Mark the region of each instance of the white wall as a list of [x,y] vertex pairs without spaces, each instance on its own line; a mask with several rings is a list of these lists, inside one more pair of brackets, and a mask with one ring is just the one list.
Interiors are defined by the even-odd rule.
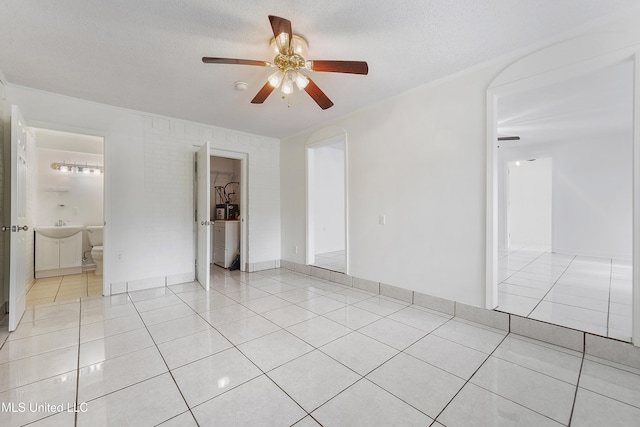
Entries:
[[[103,156],[92,154],[42,149],[37,149],[37,184],[36,197],[37,211],[35,215],[35,225],[54,225],[59,219],[68,224],[89,225],[103,225],[103,175],[75,173],[66,173],[51,169],[51,164],[55,162],[62,162],[95,165],[104,165]],[[65,189],[69,191],[52,191],[56,189]]]
[[[5,118],[5,112],[6,106],[4,101],[5,97],[5,79],[3,74],[0,70],[0,218],[7,224],[7,219],[5,209],[4,197],[5,193],[5,134],[9,126]],[[3,304],[8,301],[8,286],[4,286],[8,283],[8,268],[4,268],[8,260],[5,259],[5,255],[8,251],[8,239],[5,235],[9,233],[0,233],[0,316],[4,315]]]
[[[350,275],[480,306],[484,298],[485,192],[485,90],[504,63],[476,70],[436,84],[415,90],[374,106],[331,124],[345,130],[348,138]],[[304,250],[295,255],[292,248],[305,248],[305,146],[312,131],[282,141],[281,150],[283,259],[305,264]],[[386,214],[386,226],[378,225],[378,214]]]
[[345,246],[344,188],[344,143],[313,148],[314,167],[313,190],[314,199],[313,203],[314,209],[314,237],[316,254],[344,250]]
[[546,247],[551,247],[552,227],[552,160],[548,158],[541,158],[530,161],[524,159],[508,162],[508,191],[509,195],[508,226],[512,249],[525,245],[538,245]]
[[[518,59],[542,47],[537,46],[409,92],[326,124],[343,128],[348,137],[349,187],[349,251],[351,275],[478,306],[485,306],[486,214],[486,123],[487,117],[486,90],[498,74]],[[304,145],[314,130],[284,140],[281,145],[282,221],[282,259],[305,264],[305,253],[294,254],[293,247],[305,248],[305,164]],[[629,44],[640,42],[637,17],[630,16],[603,29],[620,35],[621,43]],[[387,214],[387,226],[378,225],[379,214]],[[554,68],[555,62],[536,65],[544,71]]]
[[[632,140],[630,134],[612,135],[608,140],[577,141],[569,142],[565,141],[537,146],[530,146],[509,148],[502,145],[498,152],[501,164],[510,160],[541,157],[551,157],[553,161],[553,182],[552,186],[553,202],[553,232],[552,251],[560,253],[572,254],[630,260],[632,251]],[[505,179],[501,173],[499,179]]]
[[558,162],[567,158],[566,167],[559,163],[554,173],[555,190],[553,200],[554,208],[554,229],[553,250],[562,253],[608,257],[616,259],[632,260],[632,183],[632,142],[631,135],[611,139],[606,141],[578,142],[561,148],[558,154]]
[[105,232],[105,276],[114,291],[123,291],[128,285],[130,290],[192,280],[194,276],[193,211],[193,152],[208,139],[213,147],[240,152],[248,153],[249,189],[250,204],[247,215],[249,240],[248,255],[250,263],[274,262],[280,258],[279,144],[277,140],[165,117],[161,117],[16,86],[7,85],[7,104],[15,103],[21,107],[26,119],[31,126],[105,136],[105,181],[106,203],[105,218],[107,225]]

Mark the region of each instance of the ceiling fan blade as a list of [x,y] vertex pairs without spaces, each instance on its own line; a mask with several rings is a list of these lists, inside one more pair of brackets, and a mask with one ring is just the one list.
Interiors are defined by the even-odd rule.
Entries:
[[280,53],[285,55],[289,55],[291,50],[292,30],[291,22],[287,19],[272,15],[269,15],[269,19],[271,24],[277,46]]
[[324,72],[332,72],[356,74],[367,75],[368,73],[368,64],[364,61],[350,61],[328,60],[313,60],[309,62],[311,71]]
[[308,77],[308,84],[304,89],[314,100],[323,110],[325,110],[333,106],[334,104],[318,86]]
[[251,103],[256,104],[262,104],[273,91],[276,88],[273,86],[267,81],[267,82],[260,90],[252,100]]
[[252,60],[241,59],[227,58],[207,57],[203,57],[202,60],[205,63],[228,64],[249,65],[270,67],[271,63],[266,61]]

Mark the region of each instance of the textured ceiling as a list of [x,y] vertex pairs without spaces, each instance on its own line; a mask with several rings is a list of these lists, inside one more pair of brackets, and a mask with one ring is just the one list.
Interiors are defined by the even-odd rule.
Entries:
[[631,144],[633,113],[633,62],[624,61],[597,71],[579,76],[569,80],[513,95],[502,97],[498,100],[498,135],[503,136],[521,136],[521,141],[501,141],[499,145],[505,147],[517,147],[534,144],[571,142],[592,140],[605,141],[612,137],[626,137]]
[[[506,53],[580,29],[613,14],[622,14],[638,5],[637,0],[417,0],[410,1],[366,0],[319,1],[315,0],[162,0],[0,0],[0,68],[10,83],[104,103],[280,138],[286,137],[384,99]],[[297,92],[289,98],[290,106],[274,92],[264,105],[251,105],[250,101],[271,73],[272,69],[246,66],[202,64],[201,56],[219,56],[272,61],[267,45],[272,36],[268,18],[269,13],[292,20],[294,31],[309,41],[309,59],[367,60],[370,70],[369,76],[316,73],[312,77],[336,105],[324,112],[304,93]],[[243,92],[233,89],[236,80],[248,81],[249,89]]]

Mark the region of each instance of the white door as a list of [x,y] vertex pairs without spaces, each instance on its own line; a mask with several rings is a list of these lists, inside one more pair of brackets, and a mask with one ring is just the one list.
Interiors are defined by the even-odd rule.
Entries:
[[201,285],[209,291],[210,281],[211,238],[210,227],[210,163],[209,142],[207,141],[198,151],[196,156],[197,202],[196,209],[197,213],[196,217],[197,223],[197,249],[196,278]]
[[510,248],[516,249],[532,245],[547,248],[551,248],[552,220],[552,158],[539,158],[508,163],[508,228]]
[[30,278],[26,277],[26,253],[27,233],[31,233],[27,225],[26,193],[27,185],[27,145],[28,132],[25,121],[17,106],[12,105],[11,114],[11,220],[10,247],[10,272],[9,295],[9,331],[14,331],[23,316],[26,305],[26,288]]

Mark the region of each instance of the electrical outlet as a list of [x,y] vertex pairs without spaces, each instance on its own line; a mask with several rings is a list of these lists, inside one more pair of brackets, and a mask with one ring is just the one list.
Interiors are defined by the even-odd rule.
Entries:
[[115,253],[117,262],[118,261],[123,261],[124,257],[124,252],[120,251]]
[[293,252],[294,254],[298,254],[298,247],[296,244],[293,248]]
[[382,214],[380,215],[379,216],[379,224],[382,225],[386,225],[386,215]]

